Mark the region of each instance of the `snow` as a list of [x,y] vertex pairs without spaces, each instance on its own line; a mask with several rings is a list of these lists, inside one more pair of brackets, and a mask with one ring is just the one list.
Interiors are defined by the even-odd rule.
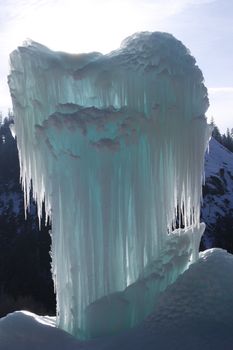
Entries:
[[[41,316],[25,311],[18,311],[8,315],[0,320],[0,350],[25,350],[29,349],[42,350],[40,349],[49,350],[62,350],[67,349],[66,344],[71,349],[75,349],[78,344],[77,340],[72,337],[67,333],[60,330],[55,327],[56,319],[46,316]],[[71,347],[73,343],[75,346]]]
[[195,256],[199,246],[201,237],[205,229],[205,225],[201,223],[199,229],[195,228],[195,236],[192,228],[181,230],[181,229],[174,231],[172,235],[168,236],[164,250],[162,250],[160,256],[145,268],[137,280],[123,291],[107,295],[92,303],[86,308],[86,328],[89,333],[89,337],[92,338],[114,334],[132,327],[141,323],[150,313],[154,308],[155,301],[159,294],[165,290],[167,286],[171,284],[176,280],[178,276],[186,270],[190,264],[194,262],[198,257]]
[[233,280],[232,276],[233,264],[233,256],[222,249],[211,249],[200,254],[200,259],[189,267],[178,279],[163,292],[157,300],[154,311],[140,326],[113,337],[98,338],[91,341],[81,342],[63,331],[54,327],[55,322],[53,318],[39,316],[26,312],[16,312],[0,320],[0,350],[27,350],[36,349],[51,350],[55,349],[60,350],[110,350],[139,350],[143,349],[152,350],[156,348],[163,350],[172,350],[176,349],[183,350],[198,350],[202,349],[209,350],[232,350],[233,336],[232,332],[233,316]]
[[[29,41],[11,54],[11,72],[9,80],[15,118],[15,128],[19,153],[22,182],[25,190],[25,202],[29,204],[31,178],[33,183],[34,196],[39,204],[39,216],[41,212],[40,205],[45,198],[46,213],[52,215],[52,254],[53,274],[57,296],[57,322],[59,327],[81,338],[87,338],[96,332],[91,327],[96,314],[91,312],[93,303],[101,304],[101,298],[126,291],[137,282],[137,291],[145,269],[161,258],[161,254],[167,251],[168,237],[176,226],[177,216],[181,217],[187,234],[192,231],[191,248],[186,251],[186,266],[176,263],[171,265],[167,279],[162,283],[163,289],[197,258],[200,235],[200,203],[204,156],[210,134],[210,128],[207,124],[205,114],[208,104],[207,91],[203,83],[203,76],[194,59],[182,43],[168,33],[136,33],[124,41],[119,49],[107,55],[95,53],[72,55],[52,51],[40,44]],[[133,327],[140,319],[136,301],[132,303],[124,319],[125,328]],[[153,283],[148,288],[152,300],[155,296]],[[179,249],[173,252],[174,258],[181,253]],[[143,300],[146,308],[147,298]],[[141,289],[135,293],[141,295]]]

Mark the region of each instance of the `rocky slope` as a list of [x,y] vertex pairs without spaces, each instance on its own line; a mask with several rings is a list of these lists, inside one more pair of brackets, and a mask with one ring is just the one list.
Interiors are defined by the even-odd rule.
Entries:
[[201,217],[202,217],[202,221],[206,223],[206,231],[202,241],[204,249],[218,246],[231,250],[233,235],[233,153],[228,150],[213,138],[212,138],[209,145],[209,152],[207,152],[205,160],[205,184],[203,188],[203,203]]

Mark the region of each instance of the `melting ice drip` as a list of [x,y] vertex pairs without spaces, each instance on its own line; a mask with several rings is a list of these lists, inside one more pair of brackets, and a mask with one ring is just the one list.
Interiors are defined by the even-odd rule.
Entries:
[[[25,191],[25,202],[29,201],[30,182],[32,178],[34,195],[39,204],[45,199],[46,213],[52,216],[53,231],[52,238],[52,267],[57,296],[57,312],[58,326],[80,337],[90,337],[112,332],[133,326],[142,320],[153,308],[155,296],[178,277],[197,256],[199,240],[204,227],[199,221],[203,160],[210,133],[205,117],[208,106],[207,90],[203,84],[203,77],[193,58],[182,43],[169,34],[144,32],[136,34],[124,40],[120,48],[106,55],[95,53],[74,55],[53,51],[35,42],[28,42],[11,54],[11,71],[9,82],[13,103],[22,179]],[[186,228],[174,231],[178,216]]]

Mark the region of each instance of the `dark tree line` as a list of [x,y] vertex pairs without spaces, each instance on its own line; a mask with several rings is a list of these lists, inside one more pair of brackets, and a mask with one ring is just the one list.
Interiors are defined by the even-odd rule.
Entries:
[[212,120],[213,130],[212,136],[221,144],[230,151],[233,152],[233,128],[230,130],[228,127],[226,133],[222,134],[220,132],[218,128]]
[[27,218],[25,219],[23,198],[23,194],[19,180],[19,163],[17,147],[15,139],[12,137],[9,126],[13,121],[6,118],[0,128],[0,317],[15,310],[26,309],[39,314],[55,314],[55,300],[54,289],[51,274],[51,261],[49,253],[51,241],[49,232],[50,228],[50,223],[45,223],[45,213],[43,213],[40,230],[36,205],[31,198],[31,206],[27,211]]
[[213,236],[215,240],[214,244],[216,246],[226,250],[230,253],[233,254],[233,212],[232,212],[227,215],[223,217],[219,217],[213,230]]

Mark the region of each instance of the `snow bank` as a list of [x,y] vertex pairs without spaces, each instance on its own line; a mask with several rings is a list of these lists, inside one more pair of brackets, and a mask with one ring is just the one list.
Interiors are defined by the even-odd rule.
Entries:
[[79,349],[79,342],[69,334],[55,327],[56,319],[48,316],[41,316],[25,311],[18,311],[8,315],[0,320],[0,350],[46,350],[52,350]]

